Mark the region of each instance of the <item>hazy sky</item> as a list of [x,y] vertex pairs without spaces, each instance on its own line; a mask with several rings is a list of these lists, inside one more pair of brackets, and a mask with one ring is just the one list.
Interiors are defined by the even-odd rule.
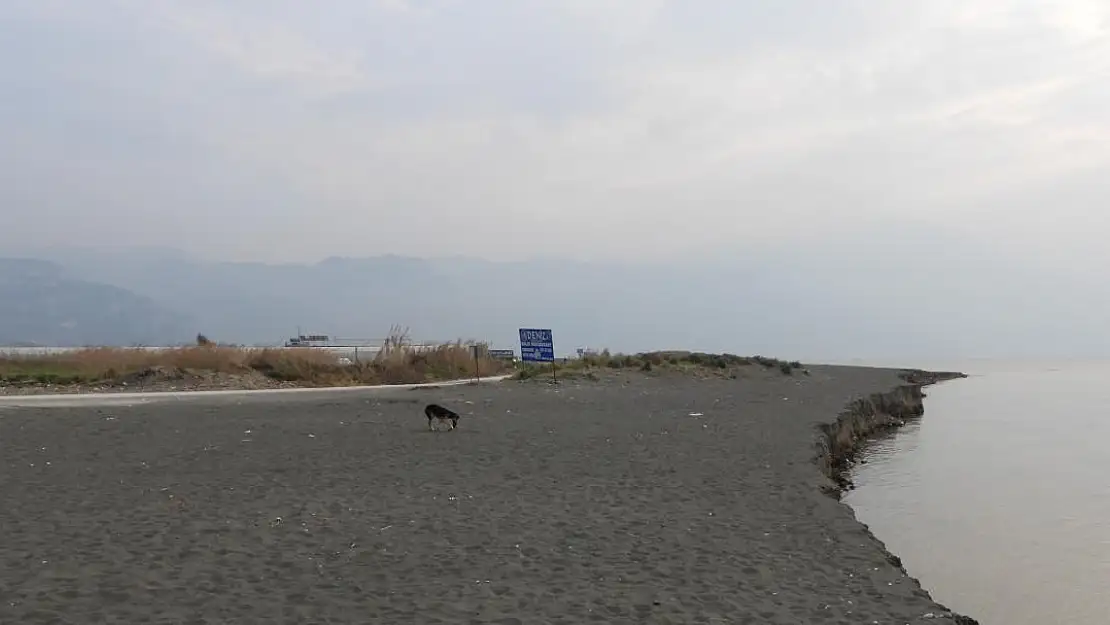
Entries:
[[740,249],[753,244],[790,246],[864,229],[912,235],[916,228],[975,243],[990,252],[1063,268],[1082,262],[1098,271],[1110,261],[1110,180],[1110,43],[1107,32],[1110,4],[1102,0],[807,0],[219,0],[5,0],[0,6],[0,248],[97,242],[173,245],[210,258],[297,260],[388,252],[416,255],[469,254],[495,259],[537,255],[628,259]]

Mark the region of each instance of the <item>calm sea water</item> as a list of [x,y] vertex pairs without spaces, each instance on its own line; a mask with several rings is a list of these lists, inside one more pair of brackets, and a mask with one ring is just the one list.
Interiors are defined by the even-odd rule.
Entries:
[[1106,402],[1110,363],[1071,363],[1049,364],[972,362],[935,368],[964,371],[973,377],[927,388],[925,417],[867,448],[862,457],[868,461],[854,472],[856,487],[844,500],[937,600],[988,625],[1065,624],[1100,625],[1110,622],[1110,403]]

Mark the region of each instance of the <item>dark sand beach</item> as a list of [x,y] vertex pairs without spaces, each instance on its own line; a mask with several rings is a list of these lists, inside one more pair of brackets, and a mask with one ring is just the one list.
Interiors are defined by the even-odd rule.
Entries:
[[[52,408],[0,407],[0,623],[718,623],[960,623],[903,572],[847,506],[821,491],[830,484],[815,463],[817,425],[832,422],[850,401],[906,384],[893,370],[814,366],[811,375],[786,376],[754,367],[738,380],[624,373],[596,381],[538,381],[348,394],[210,398],[130,406]],[[455,432],[428,432],[422,405],[434,401],[464,414]]]

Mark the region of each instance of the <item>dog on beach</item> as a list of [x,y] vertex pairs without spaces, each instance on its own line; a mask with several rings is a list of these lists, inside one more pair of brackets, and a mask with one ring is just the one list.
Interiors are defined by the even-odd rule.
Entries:
[[428,424],[429,430],[436,430],[433,426],[433,421],[446,422],[450,422],[450,430],[456,429],[458,421],[460,417],[457,413],[451,410],[437,404],[428,404],[424,410],[424,413],[428,419]]

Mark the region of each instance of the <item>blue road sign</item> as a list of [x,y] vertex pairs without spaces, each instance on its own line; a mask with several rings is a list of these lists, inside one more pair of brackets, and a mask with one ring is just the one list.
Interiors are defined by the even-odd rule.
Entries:
[[521,349],[521,360],[525,362],[554,362],[554,355],[552,329],[540,329],[520,328],[519,332]]

